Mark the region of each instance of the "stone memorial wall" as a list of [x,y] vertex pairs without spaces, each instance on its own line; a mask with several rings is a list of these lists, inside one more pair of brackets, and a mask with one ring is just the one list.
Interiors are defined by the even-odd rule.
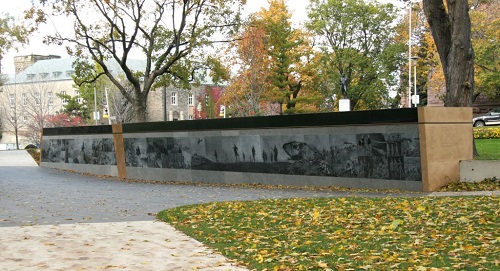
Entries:
[[[454,166],[449,163],[456,163],[457,173],[459,160],[468,159],[467,139],[472,146],[472,130],[468,112],[473,113],[470,108],[413,108],[409,109],[344,112],[280,116],[168,122],[44,129],[42,144],[42,166],[127,178],[163,181],[186,181],[216,183],[256,183],[276,185],[309,186],[341,186],[359,188],[398,189],[417,191],[432,191],[454,177]],[[459,129],[463,136],[451,135],[442,142],[448,144],[457,140],[455,147],[464,150],[444,158],[434,152],[442,147],[438,146],[430,148],[429,140],[436,142],[442,141],[433,137],[451,130]],[[442,171],[436,158],[452,168]]]

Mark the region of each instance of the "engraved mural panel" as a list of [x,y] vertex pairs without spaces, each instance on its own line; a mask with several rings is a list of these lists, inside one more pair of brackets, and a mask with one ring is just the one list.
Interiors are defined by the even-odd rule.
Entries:
[[[387,133],[336,134],[301,135],[297,134],[272,135],[214,136],[131,138],[124,138],[127,167],[140,167],[229,171],[318,176],[362,178],[421,181],[421,173],[420,154],[418,134],[414,133]],[[54,146],[64,146],[63,142],[54,142]]]
[[43,140],[42,145],[42,162],[65,163],[83,164],[106,165],[116,165],[116,158],[113,139],[108,138],[104,138],[100,139],[55,139]]

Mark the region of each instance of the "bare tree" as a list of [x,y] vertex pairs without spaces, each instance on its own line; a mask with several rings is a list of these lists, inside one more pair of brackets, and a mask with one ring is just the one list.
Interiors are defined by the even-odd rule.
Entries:
[[[135,109],[136,121],[141,122],[146,121],[146,103],[148,95],[162,77],[162,86],[174,83],[187,87],[203,72],[196,72],[206,64],[206,54],[202,49],[220,41],[221,37],[228,35],[239,22],[242,0],[192,0],[174,1],[151,0],[40,0],[44,4],[52,6],[54,13],[74,18],[75,37],[67,37],[56,35],[48,38],[48,42],[67,43],[73,46],[68,50],[71,54],[80,57],[88,56],[103,68],[99,75],[106,75]],[[129,91],[115,76],[107,64],[107,58],[116,61],[128,81],[133,87],[133,91]],[[143,70],[132,70],[130,57],[135,54],[146,61]],[[90,20],[88,14],[93,14]]]
[[56,94],[62,90],[54,82],[44,81],[39,81],[39,82],[21,85],[21,95],[23,95],[21,102],[22,103],[23,111],[24,128],[21,134],[35,143],[40,143],[41,133],[42,129],[47,126],[47,118],[52,115],[55,114],[58,109],[56,99],[59,99]]
[[57,109],[56,94],[59,90],[56,83],[46,81],[37,81],[37,82],[18,84],[10,84],[3,86],[3,90],[0,94],[3,102],[0,105],[0,109],[2,113],[2,120],[5,126],[5,130],[16,135],[16,143],[19,147],[19,135],[31,143],[37,144],[40,143],[41,133],[42,129],[46,126],[47,117],[55,113]]
[[[115,88],[110,88],[108,91],[108,100],[109,104],[108,105],[110,117],[113,117],[112,123],[130,123],[134,121],[134,111],[131,103]],[[128,91],[132,91],[132,87],[128,87]]]
[[3,86],[0,92],[0,101],[2,101],[0,104],[0,114],[2,125],[2,132],[12,133],[15,137],[16,149],[19,149],[19,129],[22,128],[22,124],[19,120],[19,118],[22,114],[22,109],[19,107],[17,102],[18,98],[15,90],[9,87]]

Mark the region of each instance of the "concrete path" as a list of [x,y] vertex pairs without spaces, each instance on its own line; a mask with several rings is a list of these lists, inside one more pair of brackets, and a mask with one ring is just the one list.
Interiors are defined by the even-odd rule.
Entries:
[[[166,270],[247,270],[211,250],[165,223],[155,220],[155,213],[165,209],[190,204],[218,201],[253,200],[269,198],[362,196],[366,197],[397,196],[373,193],[357,193],[322,191],[278,190],[243,188],[157,184],[125,182],[113,179],[104,179],[39,167],[35,163],[26,151],[0,151],[0,270]],[[500,194],[496,192],[410,194],[405,196],[447,196]]]
[[38,167],[26,151],[1,151],[0,156],[0,260],[0,270],[247,270],[238,266],[163,222],[155,221],[155,214],[161,210],[183,205],[217,201],[252,200],[270,198],[349,196],[349,193],[288,190],[276,190],[201,186],[131,183],[110,179],[103,179]]
[[81,175],[37,166],[26,151],[0,151],[0,227],[11,226],[42,225],[108,222],[143,221],[154,221],[156,213],[162,210],[185,205],[219,201],[252,200],[271,198],[346,196],[354,194],[345,192],[256,189],[252,188],[157,184],[125,182],[114,179],[102,179],[92,176]]
[[0,241],[0,270],[5,271],[34,270],[145,270],[205,270],[209,271],[236,270],[248,270],[232,263],[221,255],[215,253],[198,242],[177,231],[165,222],[143,221],[141,222],[121,222],[49,225],[22,227],[11,227],[1,228]]

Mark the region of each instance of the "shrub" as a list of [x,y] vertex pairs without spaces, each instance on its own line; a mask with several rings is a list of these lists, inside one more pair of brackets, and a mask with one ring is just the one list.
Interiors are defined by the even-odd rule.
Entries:
[[40,149],[36,149],[30,148],[31,149],[26,149],[27,151],[32,157],[39,166],[41,161],[41,156]]
[[500,139],[500,127],[475,127],[473,131],[474,131],[474,139]]
[[24,148],[27,149],[38,149],[36,148],[38,147],[33,144],[29,144]]

